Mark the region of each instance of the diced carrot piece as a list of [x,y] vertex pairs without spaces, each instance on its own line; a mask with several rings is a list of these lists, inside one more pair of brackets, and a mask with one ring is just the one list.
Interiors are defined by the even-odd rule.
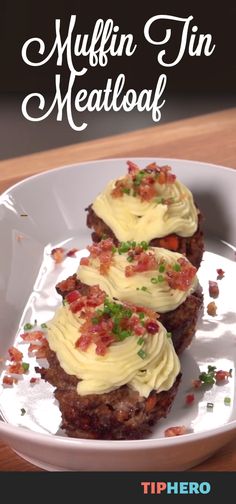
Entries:
[[159,243],[160,247],[168,249],[175,251],[177,251],[179,247],[179,240],[177,236],[175,235],[170,235],[168,236],[160,239]]

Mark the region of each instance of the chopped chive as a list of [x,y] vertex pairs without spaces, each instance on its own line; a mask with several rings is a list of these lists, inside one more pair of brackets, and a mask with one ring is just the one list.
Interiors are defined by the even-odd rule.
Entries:
[[149,246],[147,242],[146,241],[142,241],[140,244],[140,246],[144,249],[142,250],[147,250]]
[[168,338],[172,338],[172,332],[168,332],[166,333],[167,337]]
[[114,254],[116,252],[117,248],[113,246],[112,249],[112,253]]
[[164,264],[161,264],[159,267],[159,272],[162,273],[165,271],[165,267]]
[[129,196],[130,192],[130,188],[123,188],[123,193],[128,194]]
[[118,253],[120,254],[128,252],[132,247],[131,242],[122,242],[120,246],[118,248]]
[[208,384],[214,384],[215,382],[214,375],[206,373],[207,372],[202,372],[199,376],[199,378],[203,383]]
[[164,281],[164,277],[163,275],[159,275],[156,277],[152,277],[151,279],[151,283],[156,284],[160,283]]
[[155,202],[158,204],[164,204],[164,200],[165,201],[163,197],[159,196],[160,197],[155,198]]
[[139,312],[138,315],[140,319],[141,320],[145,318],[145,314],[143,312]]
[[225,397],[224,400],[224,404],[229,406],[231,403],[231,398],[229,397]]
[[67,303],[65,299],[63,299],[62,302],[63,306],[66,306]]
[[23,362],[22,361],[22,366],[25,372],[29,370],[29,363]]
[[130,255],[130,256],[127,257],[127,261],[129,262],[133,262],[134,258],[134,257]]
[[33,327],[34,326],[30,323],[26,323],[24,326],[24,331],[27,331],[32,329]]
[[203,383],[208,384],[214,384],[215,382],[215,374],[216,366],[214,366],[208,365],[208,370],[209,371],[200,373],[199,378]]
[[153,284],[157,284],[158,282],[158,278],[154,277],[151,278],[151,283]]
[[118,336],[121,341],[122,341],[131,335],[131,331],[127,330],[124,330],[120,331],[120,332]]
[[42,329],[46,329],[47,328],[47,324],[46,323],[42,323],[41,326]]
[[137,342],[138,345],[142,345],[144,342],[144,338],[140,337]]
[[99,323],[99,318],[98,317],[94,317],[90,320],[93,322],[91,323],[95,325]]
[[214,404],[210,402],[208,402],[207,405],[207,409],[208,411],[212,411],[214,407]]
[[146,174],[147,173],[141,170],[135,177],[134,182],[134,184],[135,186],[139,186],[141,183],[143,178],[144,178]]
[[122,190],[124,194],[130,194],[130,189],[128,187],[124,187]]
[[129,318],[132,316],[132,310],[128,309],[124,309],[123,312],[123,316]]
[[141,289],[142,291],[150,293],[150,292],[146,286],[142,286]]
[[138,352],[139,357],[143,359],[145,359],[146,355],[146,352],[142,349],[141,348]]
[[180,264],[176,263],[173,265],[173,270],[177,272],[178,272],[182,269],[181,268]]
[[216,366],[214,366],[208,365],[208,373],[214,372],[216,370]]
[[27,411],[23,408],[21,408],[21,416],[24,416],[26,412]]

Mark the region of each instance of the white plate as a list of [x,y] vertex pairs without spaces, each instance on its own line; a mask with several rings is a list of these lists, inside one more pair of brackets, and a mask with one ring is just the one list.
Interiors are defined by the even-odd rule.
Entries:
[[[212,319],[205,313],[197,331],[194,342],[181,358],[183,374],[182,382],[170,414],[158,423],[149,439],[134,441],[98,441],[67,438],[60,430],[60,413],[53,396],[53,388],[42,381],[34,385],[29,385],[30,373],[12,388],[0,387],[0,412],[3,419],[0,423],[0,437],[24,458],[43,468],[51,470],[128,471],[184,470],[195,465],[208,457],[236,435],[235,391],[236,330],[235,297],[236,273],[235,251],[236,223],[236,206],[235,202],[236,174],[234,170],[214,165],[183,160],[143,158],[131,159],[142,167],[155,160],[159,164],[170,164],[177,175],[193,192],[195,198],[205,217],[206,249],[199,275],[205,293],[205,307],[210,300],[208,292],[208,279],[216,280],[216,268],[222,268],[226,275],[219,283],[220,295],[217,301],[218,315]],[[55,292],[55,284],[75,271],[83,251],[74,258],[67,258],[61,265],[55,265],[50,256],[51,249],[57,246],[84,248],[90,241],[90,232],[86,227],[86,214],[84,210],[109,180],[126,172],[126,159],[112,159],[67,166],[29,178],[11,188],[0,197],[0,234],[1,238],[0,257],[0,326],[1,356],[6,356],[8,347],[18,341],[20,328],[27,322],[36,320],[40,324],[51,317],[60,301]],[[233,369],[233,377],[226,383],[196,392],[194,405],[185,407],[185,395],[190,391],[192,379],[197,378],[200,372],[207,369],[208,364],[216,365],[218,369]],[[186,435],[173,438],[165,438],[163,433],[166,428],[174,425],[186,425],[189,431]],[[213,412],[208,412],[206,408],[207,401],[214,403]],[[224,405],[224,396],[231,396],[231,406]],[[21,349],[25,351],[27,356],[27,346],[21,343]],[[21,416],[21,407],[26,410],[25,416]]]

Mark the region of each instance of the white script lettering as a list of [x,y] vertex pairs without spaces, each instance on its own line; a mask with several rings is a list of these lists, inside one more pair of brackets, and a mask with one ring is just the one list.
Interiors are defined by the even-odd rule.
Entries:
[[[152,113],[152,118],[154,122],[158,122],[161,118],[161,109],[166,101],[159,102],[167,83],[167,78],[165,74],[160,75],[158,79],[154,90],[143,89],[139,95],[133,88],[123,92],[125,84],[125,75],[120,73],[113,85],[113,80],[109,78],[104,89],[93,89],[90,93],[85,89],[80,89],[75,96],[74,101],[74,107],[77,112],[82,112],[86,110],[90,112],[103,110],[107,111],[111,110],[118,111],[122,109],[128,112],[132,110],[136,107],[139,112],[146,110]],[[55,95],[53,100],[47,111],[40,116],[34,117],[29,113],[28,108],[29,101],[35,98],[39,100],[38,110],[44,110],[46,105],[45,99],[41,93],[33,93],[29,95],[23,100],[22,107],[22,113],[26,119],[36,122],[41,121],[48,117],[54,109],[57,110],[57,121],[62,121],[64,108],[66,109],[67,120],[73,130],[82,131],[87,127],[87,122],[77,126],[73,118],[72,107],[72,98],[73,87],[76,76],[76,72],[71,72],[67,91],[64,97],[61,96],[60,83],[61,76],[56,73],[55,80]]]
[[[190,24],[193,19],[193,16],[189,16],[188,18],[184,18],[168,15],[156,15],[149,19],[146,23],[144,27],[144,36],[148,42],[154,45],[163,45],[167,43],[170,39],[172,35],[172,31],[170,28],[166,29],[166,33],[164,39],[160,41],[154,40],[150,35],[150,29],[154,22],[161,20],[167,20],[176,21],[182,23],[183,25],[180,44],[178,48],[178,53],[174,61],[167,63],[164,59],[166,54],[166,50],[164,49],[158,53],[157,58],[159,64],[166,67],[171,67],[177,65],[182,59],[188,46],[188,52],[190,56],[200,56],[203,51],[205,56],[210,56],[213,52],[215,48],[214,44],[211,48],[212,36],[209,34],[205,35],[201,34],[198,39],[197,45],[195,49],[193,47],[196,40],[196,36],[195,34],[197,27],[195,26],[192,27],[192,33],[190,37],[189,47],[188,44],[188,39]],[[205,46],[203,50],[204,43],[205,41]]]
[[73,62],[73,56],[89,56],[89,66],[94,66],[99,65],[103,67],[107,65],[108,61],[107,53],[113,56],[122,56],[123,52],[127,56],[132,56],[136,49],[137,45],[133,43],[133,34],[125,34],[118,35],[119,27],[115,25],[112,19],[105,20],[98,19],[95,24],[89,41],[89,34],[77,34],[73,48],[72,46],[72,37],[76,21],[76,15],[71,15],[66,39],[62,42],[60,30],[61,26],[61,19],[55,19],[55,40],[53,45],[47,56],[35,62],[29,59],[28,54],[28,50],[30,46],[35,43],[39,44],[38,54],[44,55],[45,51],[45,44],[43,40],[37,37],[27,40],[22,47],[22,57],[24,62],[31,66],[41,66],[48,62],[57,50],[57,66],[62,66],[63,62],[63,55],[66,49],[66,56],[67,64],[70,70],[78,75],[84,75],[88,69],[84,67],[79,71],[75,69]]

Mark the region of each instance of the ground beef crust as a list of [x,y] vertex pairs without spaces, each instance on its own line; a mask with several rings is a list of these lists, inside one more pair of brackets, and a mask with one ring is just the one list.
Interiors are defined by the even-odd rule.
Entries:
[[36,371],[41,374],[42,378],[50,383],[55,387],[54,394],[58,402],[62,417],[62,421],[61,428],[65,430],[68,436],[72,437],[92,439],[122,440],[135,439],[140,439],[151,433],[151,427],[161,418],[166,417],[170,410],[179,386],[181,378],[181,372],[177,377],[173,385],[169,391],[165,391],[158,393],[152,391],[148,398],[141,397],[138,392],[131,389],[125,385],[111,392],[103,394],[93,394],[84,396],[80,396],[77,392],[76,388],[78,381],[77,377],[67,374],[60,365],[56,355],[49,347],[47,353],[47,359],[49,363],[49,368],[36,368]]
[[[179,354],[190,345],[195,334],[197,322],[203,307],[203,297],[202,290],[199,286],[196,291],[188,296],[184,303],[174,310],[169,312],[160,314],[159,320],[163,324],[167,331],[172,333],[172,340],[176,353]],[[80,281],[75,274],[66,280],[57,284],[56,289],[59,294],[64,298],[73,290],[79,290],[80,294],[87,295],[89,287],[81,282]]]
[[[203,223],[203,218],[200,212],[198,218],[198,227],[195,233],[190,237],[181,237],[173,233],[171,236],[177,236],[178,238],[179,246],[178,250],[175,251],[185,255],[190,262],[197,268],[199,269],[202,258],[204,250],[204,240],[202,227]],[[118,245],[118,241],[112,230],[104,222],[101,218],[97,216],[92,207],[90,204],[86,209],[87,213],[87,226],[95,231],[92,232],[92,240],[95,242],[99,242],[102,238],[107,237],[111,237],[113,240],[115,245]],[[168,236],[151,240],[150,245],[156,247],[160,247],[160,240],[164,238],[168,238],[169,234]]]

